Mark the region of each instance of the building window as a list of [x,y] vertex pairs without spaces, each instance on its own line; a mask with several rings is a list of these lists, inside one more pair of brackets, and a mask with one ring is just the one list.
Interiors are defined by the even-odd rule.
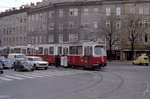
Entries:
[[121,28],[121,21],[120,20],[116,22],[116,28]]
[[116,10],[116,15],[121,15],[121,7],[117,7]]
[[49,11],[49,18],[54,17],[54,11]]
[[69,34],[69,42],[77,42],[78,40],[78,34]]
[[142,34],[140,34],[138,38],[138,41],[141,42],[142,42]]
[[42,36],[39,36],[39,43],[42,43]]
[[139,6],[139,14],[143,14],[143,6]]
[[74,22],[69,22],[69,27],[70,29],[74,28]]
[[106,21],[106,28],[109,28],[110,26],[110,21]]
[[139,28],[142,28],[143,24],[143,21],[141,19],[139,22]]
[[94,22],[94,28],[97,29],[98,27],[98,22]]
[[84,9],[84,14],[85,16],[89,14],[89,9],[85,8]]
[[59,43],[63,42],[63,34],[59,34]]
[[59,17],[63,17],[63,10],[61,8],[59,11]]
[[36,36],[35,39],[35,43],[38,43],[38,36]]
[[53,43],[54,41],[54,35],[49,35],[48,37],[48,41],[49,43]]
[[106,8],[106,16],[110,16],[110,8]]
[[69,16],[73,16],[73,9],[69,9]]
[[78,16],[78,9],[76,8],[72,9],[69,9],[69,16]]
[[149,6],[144,6],[144,14],[149,14]]
[[54,30],[54,23],[51,23],[48,28],[48,30]]
[[98,8],[94,8],[94,14],[98,15]]
[[130,14],[135,14],[135,6],[130,6]]
[[145,34],[145,42],[148,42],[148,36],[149,35]]
[[32,44],[33,44],[35,40],[34,41],[34,37],[32,37]]
[[148,20],[144,20],[144,27],[145,29],[148,25]]
[[62,30],[63,28],[63,24],[61,22],[59,25],[59,29]]
[[78,16],[78,9],[74,9],[74,16]]
[[78,34],[74,34],[74,42],[78,42]]

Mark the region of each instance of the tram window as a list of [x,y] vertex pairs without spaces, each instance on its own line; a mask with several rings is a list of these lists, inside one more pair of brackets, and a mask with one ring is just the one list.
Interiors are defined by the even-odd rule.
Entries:
[[76,54],[78,55],[82,55],[83,51],[83,47],[81,46],[77,46],[77,47],[76,51],[77,49]]
[[76,47],[74,46],[70,46],[69,49],[69,54],[76,54]]
[[43,54],[43,47],[39,47],[39,54]]
[[66,47],[64,48],[63,49],[63,54],[67,55],[68,53],[68,48]]
[[30,54],[28,55],[33,54],[33,49],[29,48],[27,48],[27,54]]
[[92,55],[92,47],[86,46],[84,49],[84,55]]
[[14,51],[15,50],[11,49],[10,53],[14,53]]
[[44,48],[44,55],[48,55],[48,48]]
[[58,54],[62,54],[62,47],[58,47]]
[[54,47],[49,47],[49,53],[50,55],[54,54]]
[[26,49],[22,49],[22,53],[25,54],[26,54]]
[[9,49],[4,49],[4,54],[9,54]]
[[16,53],[21,53],[21,48],[15,48],[14,51]]

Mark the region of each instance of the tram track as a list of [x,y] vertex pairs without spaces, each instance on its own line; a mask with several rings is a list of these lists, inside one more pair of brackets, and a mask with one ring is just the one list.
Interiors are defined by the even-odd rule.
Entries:
[[[92,75],[92,79],[87,83],[83,84],[87,86],[85,87],[83,87],[74,91],[67,93],[66,93],[63,95],[56,97],[58,98],[62,97],[66,97],[74,95],[76,95],[89,89],[95,87],[103,81],[103,77],[100,73],[96,72],[93,72],[89,73]],[[93,74],[91,74],[91,73],[92,73]],[[96,77],[96,75],[97,75],[97,76]],[[67,99],[68,99],[68,98],[67,97]]]
[[[120,79],[120,83],[116,86],[118,87],[113,88],[106,92],[102,95],[96,98],[97,99],[110,99],[110,97],[113,97],[111,96],[107,96],[114,92],[118,90],[123,86],[124,82],[123,76],[122,78],[120,75],[110,72],[107,73],[110,73],[116,76]],[[114,94],[113,96],[114,97]]]

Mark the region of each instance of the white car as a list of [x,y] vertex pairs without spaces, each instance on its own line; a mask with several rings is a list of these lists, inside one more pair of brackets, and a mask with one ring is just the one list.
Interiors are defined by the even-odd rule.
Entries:
[[33,56],[27,56],[27,58],[31,63],[34,67],[36,69],[40,68],[44,68],[46,71],[48,67],[48,62],[47,61],[43,61],[41,57]]

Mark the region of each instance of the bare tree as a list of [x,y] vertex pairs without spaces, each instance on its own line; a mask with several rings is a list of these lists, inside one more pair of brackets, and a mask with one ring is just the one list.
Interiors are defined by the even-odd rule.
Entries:
[[103,23],[102,27],[101,31],[102,30],[101,32],[105,34],[103,35],[105,35],[108,42],[109,47],[109,51],[108,56],[110,62],[112,59],[112,47],[119,38],[116,38],[116,34],[118,33],[118,28],[120,28],[119,24],[120,26],[121,24],[122,23],[118,24],[118,25],[117,27],[117,22],[120,22],[120,19],[114,14],[109,14],[111,15],[107,16],[103,19]]
[[137,44],[139,35],[140,35],[146,32],[148,27],[148,21],[143,23],[143,17],[140,15],[133,14],[129,14],[125,16],[124,25],[124,36],[123,34],[124,39],[123,39],[126,45],[130,45],[131,47],[131,58],[133,61],[134,57],[134,49],[136,45],[134,44]]

